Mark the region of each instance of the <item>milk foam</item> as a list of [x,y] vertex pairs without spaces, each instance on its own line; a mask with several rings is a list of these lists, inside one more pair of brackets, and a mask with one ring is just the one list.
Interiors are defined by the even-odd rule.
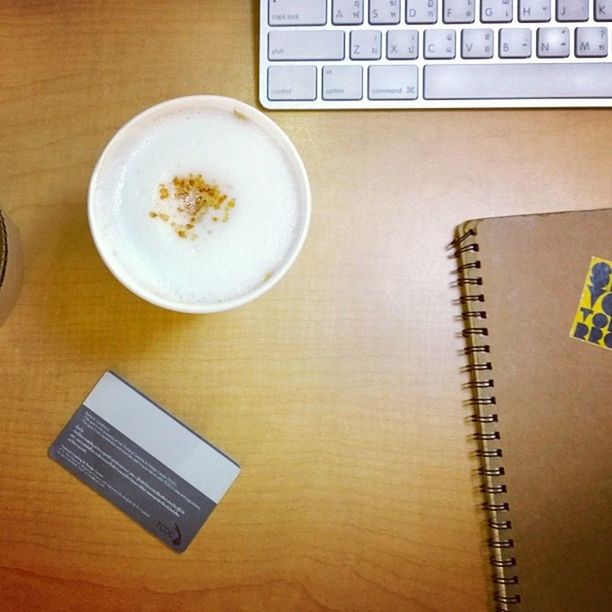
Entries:
[[[267,280],[284,261],[296,240],[300,229],[300,203],[303,199],[295,163],[272,135],[250,119],[230,111],[200,111],[186,108],[132,124],[129,129],[119,133],[99,165],[97,181],[90,194],[90,206],[96,219],[98,245],[103,245],[104,257],[115,273],[163,299],[186,304],[221,302],[247,294]],[[157,201],[160,183],[171,183],[173,176],[186,176],[190,173],[201,173],[207,181],[214,183],[236,203],[228,222],[196,226],[198,237],[192,240],[179,238],[169,225],[149,217],[149,212]]]

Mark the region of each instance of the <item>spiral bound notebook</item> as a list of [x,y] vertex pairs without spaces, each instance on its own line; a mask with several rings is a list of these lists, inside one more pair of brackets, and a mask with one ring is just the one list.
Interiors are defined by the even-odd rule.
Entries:
[[469,373],[478,453],[490,535],[488,543],[497,610],[524,612],[577,612],[609,610],[612,603],[611,470],[612,438],[612,209],[472,220],[458,227],[452,246],[458,259],[458,279]]

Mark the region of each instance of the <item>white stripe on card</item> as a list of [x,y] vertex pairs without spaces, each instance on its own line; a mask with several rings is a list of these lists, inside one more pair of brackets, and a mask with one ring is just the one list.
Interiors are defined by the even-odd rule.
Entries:
[[182,478],[200,491],[215,503],[219,502],[239,473],[240,468],[237,464],[111,372],[106,372],[85,400],[84,405],[160,461]]

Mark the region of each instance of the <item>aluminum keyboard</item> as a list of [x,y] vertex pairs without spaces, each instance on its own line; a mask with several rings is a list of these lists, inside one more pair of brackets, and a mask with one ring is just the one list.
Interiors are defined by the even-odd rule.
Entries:
[[260,102],[268,109],[550,107],[612,106],[612,44],[609,37],[612,27],[612,0],[260,0]]

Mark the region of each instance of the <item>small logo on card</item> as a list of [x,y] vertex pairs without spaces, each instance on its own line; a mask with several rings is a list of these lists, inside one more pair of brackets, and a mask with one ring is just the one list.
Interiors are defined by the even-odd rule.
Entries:
[[571,330],[570,336],[576,339],[593,344],[605,349],[612,349],[612,261],[592,256],[588,269],[581,297]]
[[181,542],[182,536],[179,526],[175,522],[174,526],[175,530],[162,523],[158,521],[157,526],[158,530],[171,540],[171,541],[175,546],[179,546]]

